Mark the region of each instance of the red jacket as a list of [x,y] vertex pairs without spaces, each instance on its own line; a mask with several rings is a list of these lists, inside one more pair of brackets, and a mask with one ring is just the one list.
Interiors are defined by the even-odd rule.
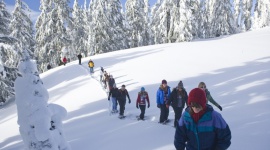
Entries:
[[63,60],[64,63],[68,62],[67,61],[66,57],[64,57]]
[[146,100],[148,104],[150,104],[149,97],[148,98],[148,93],[146,92],[140,92],[139,91],[137,100],[136,105],[140,104],[138,105],[146,105]]

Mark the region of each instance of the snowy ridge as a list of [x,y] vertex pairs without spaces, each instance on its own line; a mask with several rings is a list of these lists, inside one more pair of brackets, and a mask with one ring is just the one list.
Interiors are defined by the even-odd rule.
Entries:
[[[229,150],[237,150],[241,149],[250,150],[256,149],[267,150],[270,146],[268,141],[270,137],[269,126],[270,122],[269,118],[270,94],[269,90],[270,76],[270,45],[269,41],[270,37],[270,28],[265,28],[260,30],[208,40],[183,43],[157,45],[137,48],[98,55],[91,57],[96,66],[94,76],[98,77],[99,66],[103,66],[109,73],[113,74],[118,87],[125,83],[130,95],[132,103],[126,105],[125,114],[135,116],[139,114],[139,110],[135,107],[135,103],[140,87],[144,86],[146,90],[149,94],[151,106],[146,112],[146,116],[151,117],[150,121],[139,121],[127,118],[123,120],[118,119],[116,115],[108,116],[108,103],[107,96],[96,80],[91,79],[88,69],[86,64],[90,58],[83,58],[83,66],[79,66],[77,61],[69,63],[65,66],[58,67],[41,74],[42,80],[49,93],[49,102],[58,104],[66,108],[67,112],[67,118],[63,122],[63,128],[66,138],[72,149],[87,150],[91,149],[102,150],[114,149],[125,150],[169,150],[174,149],[173,141],[175,129],[169,126],[165,126],[157,123],[159,116],[159,111],[156,107],[155,95],[162,79],[166,79],[171,87],[175,87],[180,80],[182,80],[188,93],[193,88],[197,86],[200,81],[205,82],[213,97],[224,109],[221,113],[215,106],[214,109],[220,112],[229,125],[232,132],[232,144]],[[0,110],[0,150],[23,150],[22,140],[19,134],[17,122],[16,107],[13,103]],[[169,119],[173,119],[174,115],[170,107],[170,112]]]

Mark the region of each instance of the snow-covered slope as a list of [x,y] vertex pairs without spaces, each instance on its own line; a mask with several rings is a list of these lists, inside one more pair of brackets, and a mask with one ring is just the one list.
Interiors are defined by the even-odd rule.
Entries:
[[[71,146],[75,150],[106,150],[110,149],[127,150],[165,150],[174,149],[173,141],[175,129],[168,125],[164,125],[158,124],[159,110],[156,106],[155,99],[155,95],[162,79],[166,79],[170,87],[175,87],[180,80],[183,80],[184,85],[188,92],[193,88],[197,86],[200,81],[206,82],[207,86],[215,100],[224,108],[221,113],[231,128],[232,134],[232,144],[229,150],[237,150],[241,149],[250,150],[257,149],[264,150],[268,150],[270,146],[270,132],[269,128],[270,122],[270,93],[269,89],[270,77],[270,27],[258,30],[235,35],[208,40],[183,43],[158,45],[138,48],[108,53],[91,57],[96,66],[95,70],[94,79],[89,75],[89,71],[87,67],[88,58],[83,59],[83,65],[79,67],[78,62],[72,62],[64,66],[58,67],[41,74],[44,83],[49,92],[50,98],[50,102],[62,105],[68,110],[68,116],[64,122],[64,127],[66,138]],[[117,119],[117,115],[110,116],[108,112],[108,104],[107,96],[95,78],[99,78],[99,66],[103,66],[106,70],[114,76],[118,87],[125,83],[130,93],[132,103],[127,105],[125,113],[128,117],[124,120]],[[15,103],[10,103],[5,107],[0,109],[0,149],[9,150],[19,150],[23,149],[23,144],[18,130],[16,108]],[[135,101],[139,90],[143,85],[149,94],[151,103],[151,107],[145,111],[149,119],[145,121],[139,121],[135,120],[135,116],[139,114],[139,110],[135,106]],[[169,118],[175,117],[171,108]]]

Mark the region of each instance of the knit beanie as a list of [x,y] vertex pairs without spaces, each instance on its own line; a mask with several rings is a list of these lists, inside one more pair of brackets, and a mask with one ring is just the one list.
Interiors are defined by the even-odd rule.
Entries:
[[206,96],[205,92],[201,89],[200,88],[196,88],[192,90],[191,90],[188,97],[188,104],[190,107],[191,103],[192,102],[197,103],[201,105],[204,110],[206,107]]
[[162,81],[162,84],[167,84],[167,82],[164,78]]
[[141,87],[141,91],[144,92],[145,90],[145,88],[143,87]]
[[184,86],[181,80],[178,84],[178,88],[183,88]]

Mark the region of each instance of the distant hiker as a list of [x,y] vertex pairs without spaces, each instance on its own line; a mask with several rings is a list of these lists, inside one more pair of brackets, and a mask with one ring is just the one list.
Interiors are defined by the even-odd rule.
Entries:
[[47,65],[47,70],[50,70],[52,68],[50,64]]
[[210,93],[206,87],[206,84],[204,82],[200,82],[198,86],[198,88],[200,88],[205,91],[207,100],[207,103],[210,102],[220,109],[220,111],[222,111],[222,107],[213,99]]
[[59,66],[63,65],[63,62],[60,56],[59,61]]
[[65,57],[64,56],[63,61],[64,66],[65,66],[67,62],[67,58]]
[[102,82],[103,74],[104,76],[104,71],[103,67],[101,67],[100,72],[100,82]]
[[102,79],[104,86],[104,88],[107,89],[107,82],[109,78],[109,76],[107,72],[105,71],[104,70],[103,79]]
[[128,92],[125,88],[125,85],[122,85],[120,91],[119,89],[119,93],[117,99],[120,106],[120,110],[119,117],[120,119],[124,118],[124,113],[126,102],[126,97],[128,97],[129,101],[129,105],[131,102]]
[[110,75],[109,82],[108,80],[109,90],[111,90],[111,89],[115,83],[115,78],[114,80],[113,75]]
[[194,88],[189,94],[188,99],[188,106],[180,119],[179,123],[177,125],[175,134],[174,145],[177,150],[185,150],[183,149],[192,150],[224,150],[228,149],[231,143],[231,132],[228,125],[221,115],[213,109],[213,107],[207,104],[205,93],[202,89],[198,88]]
[[94,66],[94,62],[90,59],[88,63],[88,65],[90,69],[90,73],[94,73],[94,68],[93,70]]
[[157,91],[156,100],[158,109],[159,107],[160,109],[160,116],[159,123],[166,123],[168,120],[169,110],[170,109],[166,107],[166,104],[169,99],[171,92],[170,88],[167,84],[167,81],[166,80],[162,80],[162,83]]
[[81,65],[81,61],[82,57],[81,53],[76,57],[78,57],[79,63],[79,65]]
[[119,90],[116,86],[116,85],[115,83],[109,93],[108,99],[110,102],[110,98],[111,96],[112,104],[113,104],[112,107],[112,113],[118,113],[117,106],[117,98],[119,94]]
[[138,94],[136,105],[136,106],[139,110],[140,107],[141,113],[139,117],[139,119],[144,120],[145,111],[146,107],[146,102],[147,100],[148,108],[150,107],[150,103],[148,93],[146,92],[144,87],[141,87],[141,90]]

